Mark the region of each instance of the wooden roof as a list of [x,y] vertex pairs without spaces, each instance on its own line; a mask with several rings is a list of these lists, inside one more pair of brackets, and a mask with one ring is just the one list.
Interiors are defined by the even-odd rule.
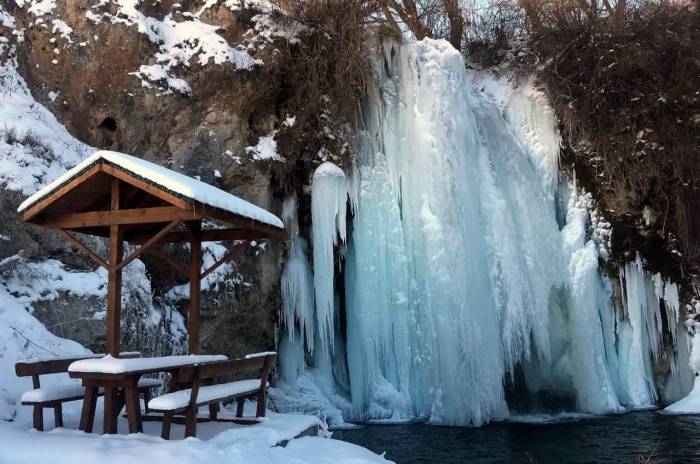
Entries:
[[[108,237],[111,224],[122,224],[125,241],[139,242],[151,236],[165,225],[175,220],[184,221],[211,219],[235,226],[225,234],[220,231],[204,231],[203,240],[226,240],[262,238],[279,235],[282,231],[282,222],[274,215],[237,197],[198,180],[143,160],[121,153],[101,151],[95,154],[25,201],[18,210],[24,220],[41,226],[79,232],[85,234]],[[119,211],[111,211],[111,188],[114,178],[121,180],[120,206]],[[186,241],[185,233],[174,231],[161,241]]]

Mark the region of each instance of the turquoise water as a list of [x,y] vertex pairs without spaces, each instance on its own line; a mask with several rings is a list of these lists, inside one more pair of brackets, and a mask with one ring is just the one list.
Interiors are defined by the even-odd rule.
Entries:
[[334,431],[333,437],[366,447],[377,453],[386,453],[386,457],[400,464],[437,463],[443,464],[460,463],[633,463],[641,462],[658,463],[700,463],[700,416],[670,416],[651,411],[638,411],[620,415],[570,420],[546,421],[545,417],[522,418],[529,422],[504,422],[477,428],[443,427],[420,424],[388,425],[364,425],[359,429]]

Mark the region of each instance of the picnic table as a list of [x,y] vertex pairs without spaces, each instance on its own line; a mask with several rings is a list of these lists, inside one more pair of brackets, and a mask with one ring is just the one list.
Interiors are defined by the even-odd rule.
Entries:
[[72,363],[68,369],[69,377],[81,379],[85,390],[80,425],[80,431],[92,432],[94,422],[97,396],[100,388],[104,390],[104,406],[103,433],[117,434],[117,417],[125,403],[127,410],[129,433],[143,432],[138,395],[138,381],[142,375],[166,372],[173,373],[184,367],[189,367],[211,362],[224,361],[228,359],[225,355],[187,355],[146,358],[116,358],[109,355],[98,359],[83,359]]

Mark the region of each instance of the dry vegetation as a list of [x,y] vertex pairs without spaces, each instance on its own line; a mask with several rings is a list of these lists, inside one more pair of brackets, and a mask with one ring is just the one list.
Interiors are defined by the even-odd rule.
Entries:
[[[580,180],[613,215],[618,237],[613,237],[618,259],[623,259],[640,249],[652,265],[684,280],[697,275],[700,258],[700,92],[700,13],[692,4],[657,2],[637,3],[633,8],[620,1],[615,4],[590,2],[524,0],[529,46],[542,64],[538,74],[562,123],[565,145],[565,163],[574,168]],[[682,256],[675,251],[679,244]]]

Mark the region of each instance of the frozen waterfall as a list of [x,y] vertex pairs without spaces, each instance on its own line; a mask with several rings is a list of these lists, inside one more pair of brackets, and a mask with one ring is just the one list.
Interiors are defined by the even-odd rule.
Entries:
[[309,265],[305,241],[295,234],[283,276],[284,319],[287,332],[281,344],[284,383],[272,395],[278,408],[320,411],[335,423],[345,420],[397,421],[420,420],[452,425],[477,425],[507,417],[522,406],[549,408],[540,398],[556,398],[555,404],[574,411],[600,414],[653,405],[659,399],[652,366],[670,352],[672,373],[668,381],[681,397],[693,387],[688,365],[687,335],[679,322],[678,294],[675,285],[645,271],[641,259],[627,265],[616,279],[610,279],[599,267],[607,258],[610,227],[595,210],[591,197],[558,172],[559,137],[554,116],[532,84],[515,87],[505,80],[466,70],[461,55],[445,42],[428,40],[386,47],[379,67],[380,82],[362,110],[363,131],[359,135],[356,158],[347,172],[328,162],[316,169],[311,186],[313,269]]

